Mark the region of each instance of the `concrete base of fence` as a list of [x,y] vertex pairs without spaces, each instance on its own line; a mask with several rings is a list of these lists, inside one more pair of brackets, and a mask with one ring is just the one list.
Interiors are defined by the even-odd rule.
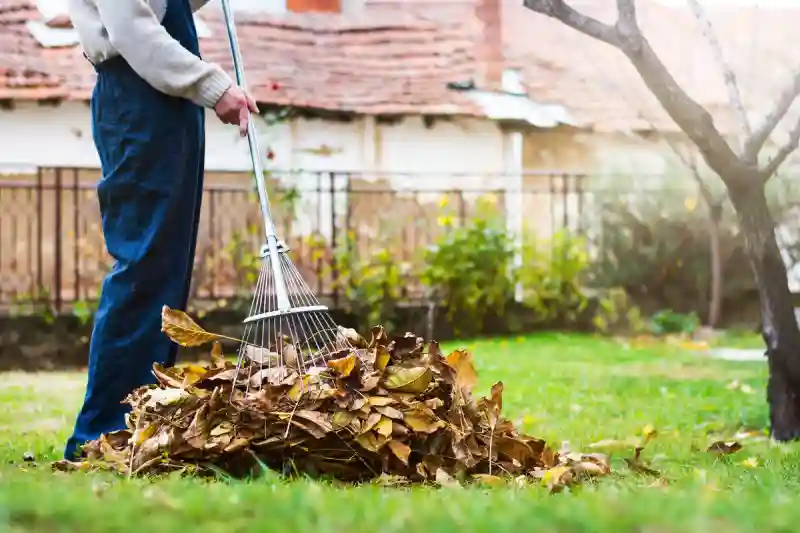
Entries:
[[[64,316],[49,320],[34,316],[17,317],[0,316],[0,371],[18,370],[25,371],[67,370],[84,368],[87,364],[91,324],[82,324],[76,317]],[[526,308],[520,306],[511,309],[505,317],[491,317],[481,331],[465,332],[464,336],[472,337],[482,335],[502,335],[546,329],[562,329],[553,323],[543,324]],[[242,334],[242,312],[237,310],[219,310],[209,313],[198,321],[205,329],[236,338]],[[394,317],[394,333],[401,334],[410,331],[425,337],[428,329],[428,308],[421,306],[408,306],[397,310]],[[438,310],[434,321],[433,338],[440,341],[452,340],[455,336],[453,329],[447,322],[444,311]],[[209,349],[181,349],[179,361],[196,361],[206,357]],[[338,323],[348,327],[357,327],[358,320],[343,311],[333,311],[334,318]],[[589,330],[590,326],[587,320],[576,326],[572,323],[571,330]]]

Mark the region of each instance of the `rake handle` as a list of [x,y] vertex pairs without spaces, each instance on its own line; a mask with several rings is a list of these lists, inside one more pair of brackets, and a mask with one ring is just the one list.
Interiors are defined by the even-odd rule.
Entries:
[[[247,136],[252,167],[255,177],[269,255],[269,259],[274,273],[275,285],[278,307],[279,311],[288,311],[291,307],[280,261],[278,249],[276,231],[270,208],[268,195],[264,177],[264,171],[260,156],[257,134],[252,116],[248,109],[248,119]],[[230,5],[230,0],[221,0],[224,18],[231,51],[237,84],[246,91],[246,84],[243,67],[243,63],[239,46],[235,25],[233,11]]]

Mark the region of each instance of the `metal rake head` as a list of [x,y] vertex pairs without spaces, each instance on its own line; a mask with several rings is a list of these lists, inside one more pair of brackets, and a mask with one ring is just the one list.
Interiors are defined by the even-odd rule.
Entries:
[[[238,369],[236,387],[248,391],[262,387],[265,382],[277,385],[293,371],[304,375],[318,368],[324,368],[328,360],[340,358],[356,351],[347,336],[346,329],[337,325],[332,318],[327,307],[321,304],[287,255],[288,249],[283,243],[279,243],[278,250],[280,275],[276,275],[267,250],[262,248],[262,263],[249,315],[246,319],[237,362]],[[289,306],[280,305],[278,284],[285,286]]]

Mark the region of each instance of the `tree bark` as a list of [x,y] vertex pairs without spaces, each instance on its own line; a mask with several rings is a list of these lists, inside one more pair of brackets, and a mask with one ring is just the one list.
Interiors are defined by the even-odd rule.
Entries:
[[718,204],[712,204],[708,206],[710,211],[709,218],[709,242],[711,265],[711,287],[709,299],[709,306],[708,325],[712,328],[716,328],[719,324],[721,319],[722,311],[724,279],[722,260],[721,239],[721,227],[722,206]]
[[767,390],[767,398],[770,405],[771,435],[775,440],[786,441],[800,438],[800,329],[795,318],[793,300],[788,284],[788,278],[775,233],[775,222],[770,212],[763,186],[757,179],[753,179],[750,186],[729,187],[730,197],[735,209],[745,241],[745,245],[760,296],[762,315],[762,334],[766,344],[770,375]]

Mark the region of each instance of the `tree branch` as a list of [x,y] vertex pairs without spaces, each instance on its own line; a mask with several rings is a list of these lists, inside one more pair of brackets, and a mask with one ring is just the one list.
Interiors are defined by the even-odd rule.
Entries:
[[745,142],[743,150],[743,157],[746,162],[753,165],[757,165],[758,155],[771,134],[782,120],[791,107],[794,101],[800,94],[800,65],[795,70],[791,81],[781,94],[778,99],[773,109],[765,118],[763,122],[752,134]]
[[620,46],[620,39],[617,31],[615,27],[603,23],[595,19],[582,14],[567,5],[564,0],[523,0],[524,6],[535,12],[558,20],[564,24],[584,34],[616,47]]
[[627,32],[639,32],[636,14],[636,10],[634,0],[617,0],[618,21],[617,26],[618,31]]
[[620,49],[630,60],[647,86],[668,114],[697,146],[709,166],[721,176],[741,175],[743,168],[739,159],[715,126],[710,113],[692,99],[678,84],[663,64],[641,32],[636,21],[636,14],[633,0],[617,0],[619,19],[614,27],[603,24],[572,9],[562,0],[524,0],[524,5],[533,11],[552,17],[585,34],[599,39]]
[[[722,72],[727,89],[730,103],[735,110],[739,118],[743,136],[750,137],[752,134],[751,126],[744,108],[737,80],[735,75],[729,63],[725,60],[720,42],[704,9],[698,0],[688,0],[688,1],[696,19],[702,28],[703,32],[711,47],[718,65]],[[741,142],[740,149],[743,150],[744,139]]]
[[720,203],[715,197],[702,176],[694,157],[690,157],[682,152],[678,144],[668,138],[664,138],[668,145],[684,166],[688,168],[699,189],[700,193],[710,211]]
[[764,179],[766,180],[770,178],[786,160],[790,154],[796,150],[800,144],[800,118],[789,134],[789,139],[778,151],[772,160],[766,166],[762,173]]

